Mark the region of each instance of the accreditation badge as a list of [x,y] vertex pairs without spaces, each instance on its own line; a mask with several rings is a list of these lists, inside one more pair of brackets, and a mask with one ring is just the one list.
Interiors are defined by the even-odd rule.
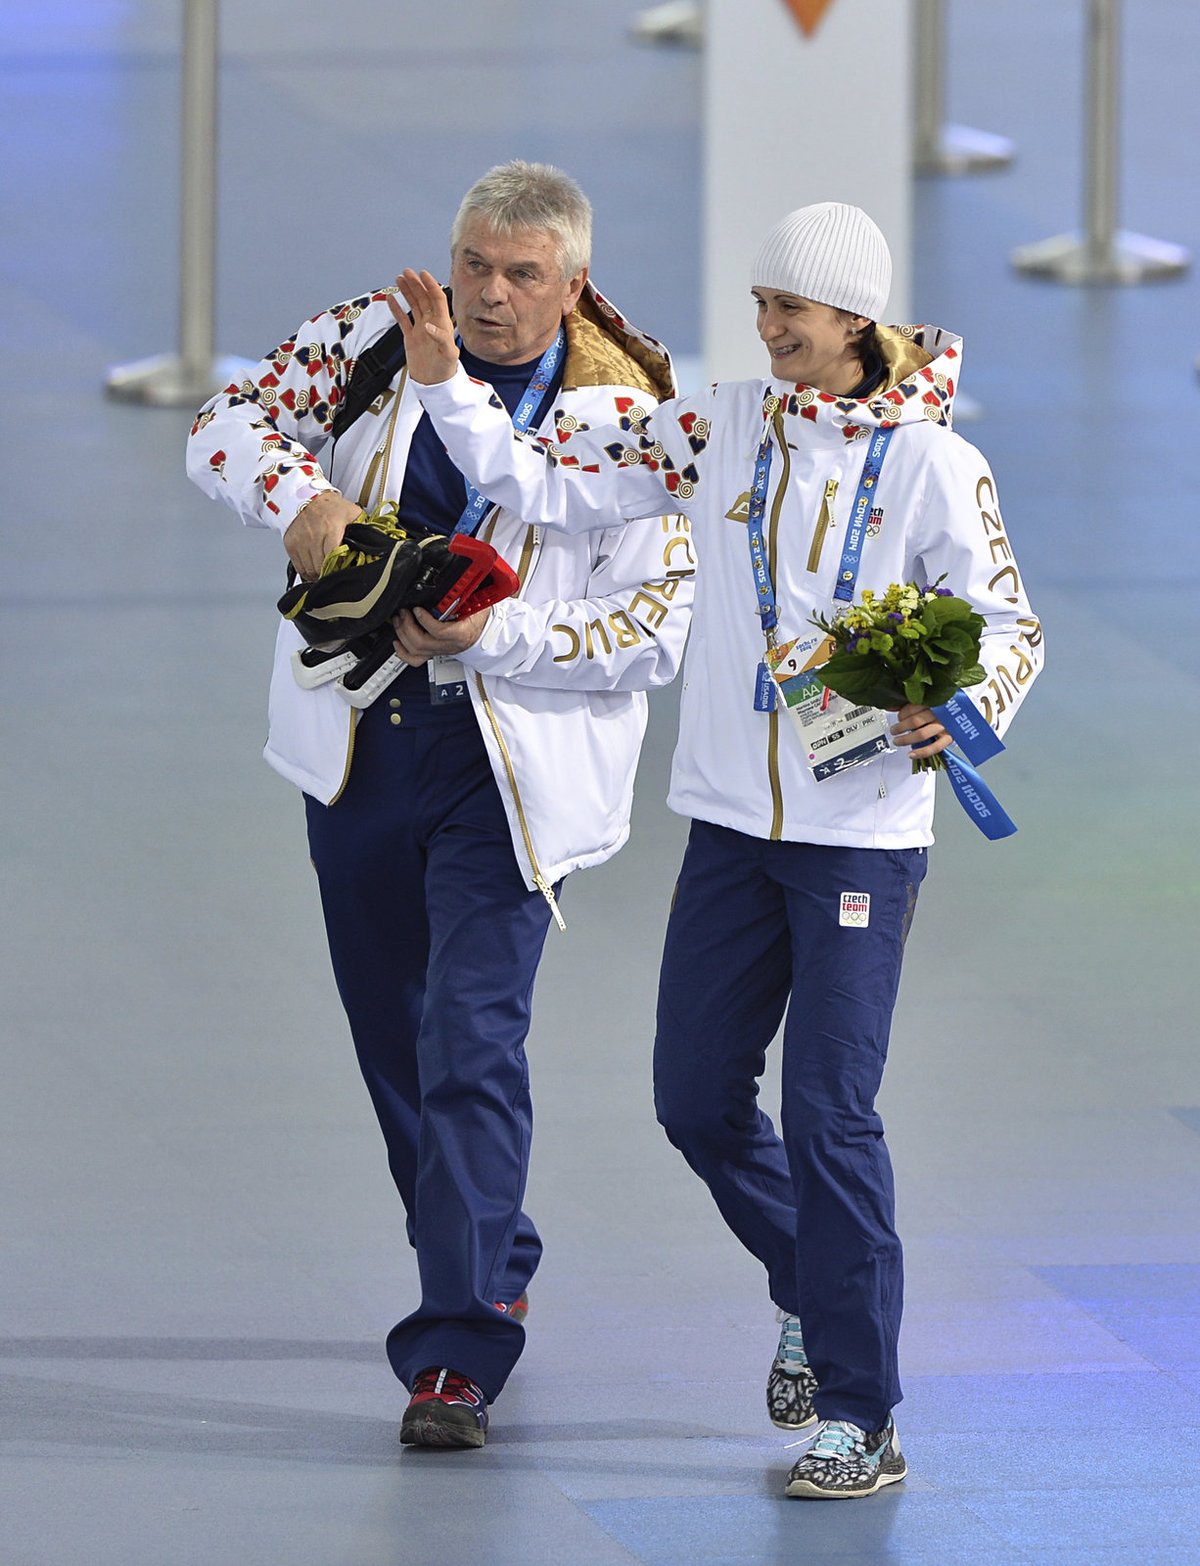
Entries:
[[451,657],[434,655],[428,662],[431,703],[440,704],[464,701],[468,699],[465,667],[459,660]]
[[827,654],[823,637],[792,642],[767,651],[767,660],[779,703],[793,719],[805,749],[807,763],[816,781],[822,782],[847,770],[869,762],[892,749],[888,735],[888,716],[876,708],[857,706],[827,689],[820,680],[819,669],[809,665],[823,663]]

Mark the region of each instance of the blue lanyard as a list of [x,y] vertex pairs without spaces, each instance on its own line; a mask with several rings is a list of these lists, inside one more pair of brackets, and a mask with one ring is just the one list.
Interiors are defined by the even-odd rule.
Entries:
[[878,427],[871,438],[851,513],[834,593],[835,601],[847,604],[852,603],[859,570],[861,553],[873,492],[878,483],[889,445],[896,426]]
[[[552,383],[565,346],[565,334],[561,326],[555,339],[540,360],[512,418],[514,429],[522,434],[528,430],[546,392]],[[467,504],[456,526],[455,531],[473,534],[491,503],[468,481],[464,479],[467,498]]]
[[[872,436],[852,510],[834,593],[835,600],[844,603],[852,602],[860,566],[862,546],[871,503],[895,426],[877,428]],[[763,522],[772,456],[771,429],[769,423],[758,450],[749,506],[748,537],[762,628],[769,646],[774,644],[778,618],[776,598],[767,559],[763,535]]]
[[758,600],[758,609],[764,634],[769,645],[774,646],[778,618],[775,594],[765,551],[762,527],[771,462],[771,430],[769,422],[758,451],[748,513],[748,538]]

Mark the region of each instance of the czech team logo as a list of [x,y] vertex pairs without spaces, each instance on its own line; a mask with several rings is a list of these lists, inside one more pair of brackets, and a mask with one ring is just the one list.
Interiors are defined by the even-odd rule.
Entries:
[[869,924],[870,904],[870,894],[862,892],[847,892],[841,892],[839,924],[844,927],[865,927]]

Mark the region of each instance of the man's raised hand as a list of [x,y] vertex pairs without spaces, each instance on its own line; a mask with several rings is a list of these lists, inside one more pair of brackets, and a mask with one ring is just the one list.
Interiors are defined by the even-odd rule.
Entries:
[[412,311],[412,321],[393,295],[388,297],[388,306],[403,332],[409,376],[420,384],[433,384],[453,378],[459,358],[452,321],[444,292],[432,273],[406,268],[396,279],[397,286]]

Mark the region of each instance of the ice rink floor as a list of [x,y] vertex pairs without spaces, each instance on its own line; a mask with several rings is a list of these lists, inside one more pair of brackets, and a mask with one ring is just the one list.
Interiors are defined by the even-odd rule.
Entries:
[[[5,153],[0,279],[6,338],[0,574],[3,937],[0,953],[0,1561],[5,1566],[919,1566],[1195,1566],[1200,1554],[1200,1063],[1196,1019],[1198,684],[1196,490],[1200,278],[1136,289],[1071,290],[1016,278],[1009,251],[1079,223],[1082,3],[950,7],[950,117],[1018,140],[1019,160],[1006,174],[917,184],[916,312],[965,334],[965,386],[984,415],[962,431],[989,455],[1033,602],[1046,624],[1050,664],[989,776],[1021,832],[988,846],[947,796],[912,939],[882,1105],[897,1173],[909,1281],[899,1427],[911,1470],[906,1484],[844,1509],[781,1500],[786,1438],[766,1422],[762,1390],[777,1331],[763,1281],[653,1120],[649,1062],[656,961],[686,826],[662,805],[675,716],[671,692],[655,701],[630,846],[566,888],[567,936],[550,933],[530,1044],[537,1123],[529,1206],[546,1240],[521,1360],[481,1453],[402,1452],[383,1335],[414,1298],[415,1268],[328,968],[299,798],[259,760],[282,551],[190,488],[181,469],[188,413],[119,406],[102,395],[105,367],[176,346],[177,4],[0,0],[0,115]],[[576,174],[596,204],[596,278],[603,290],[685,357],[698,353],[699,55],[629,43],[636,6],[262,4],[224,7],[219,349],[257,357],[316,309],[388,280],[403,263],[442,265],[456,199],[484,168],[512,156],[552,159]],[[1123,222],[1200,253],[1198,8],[1148,0],[1125,14]]]

